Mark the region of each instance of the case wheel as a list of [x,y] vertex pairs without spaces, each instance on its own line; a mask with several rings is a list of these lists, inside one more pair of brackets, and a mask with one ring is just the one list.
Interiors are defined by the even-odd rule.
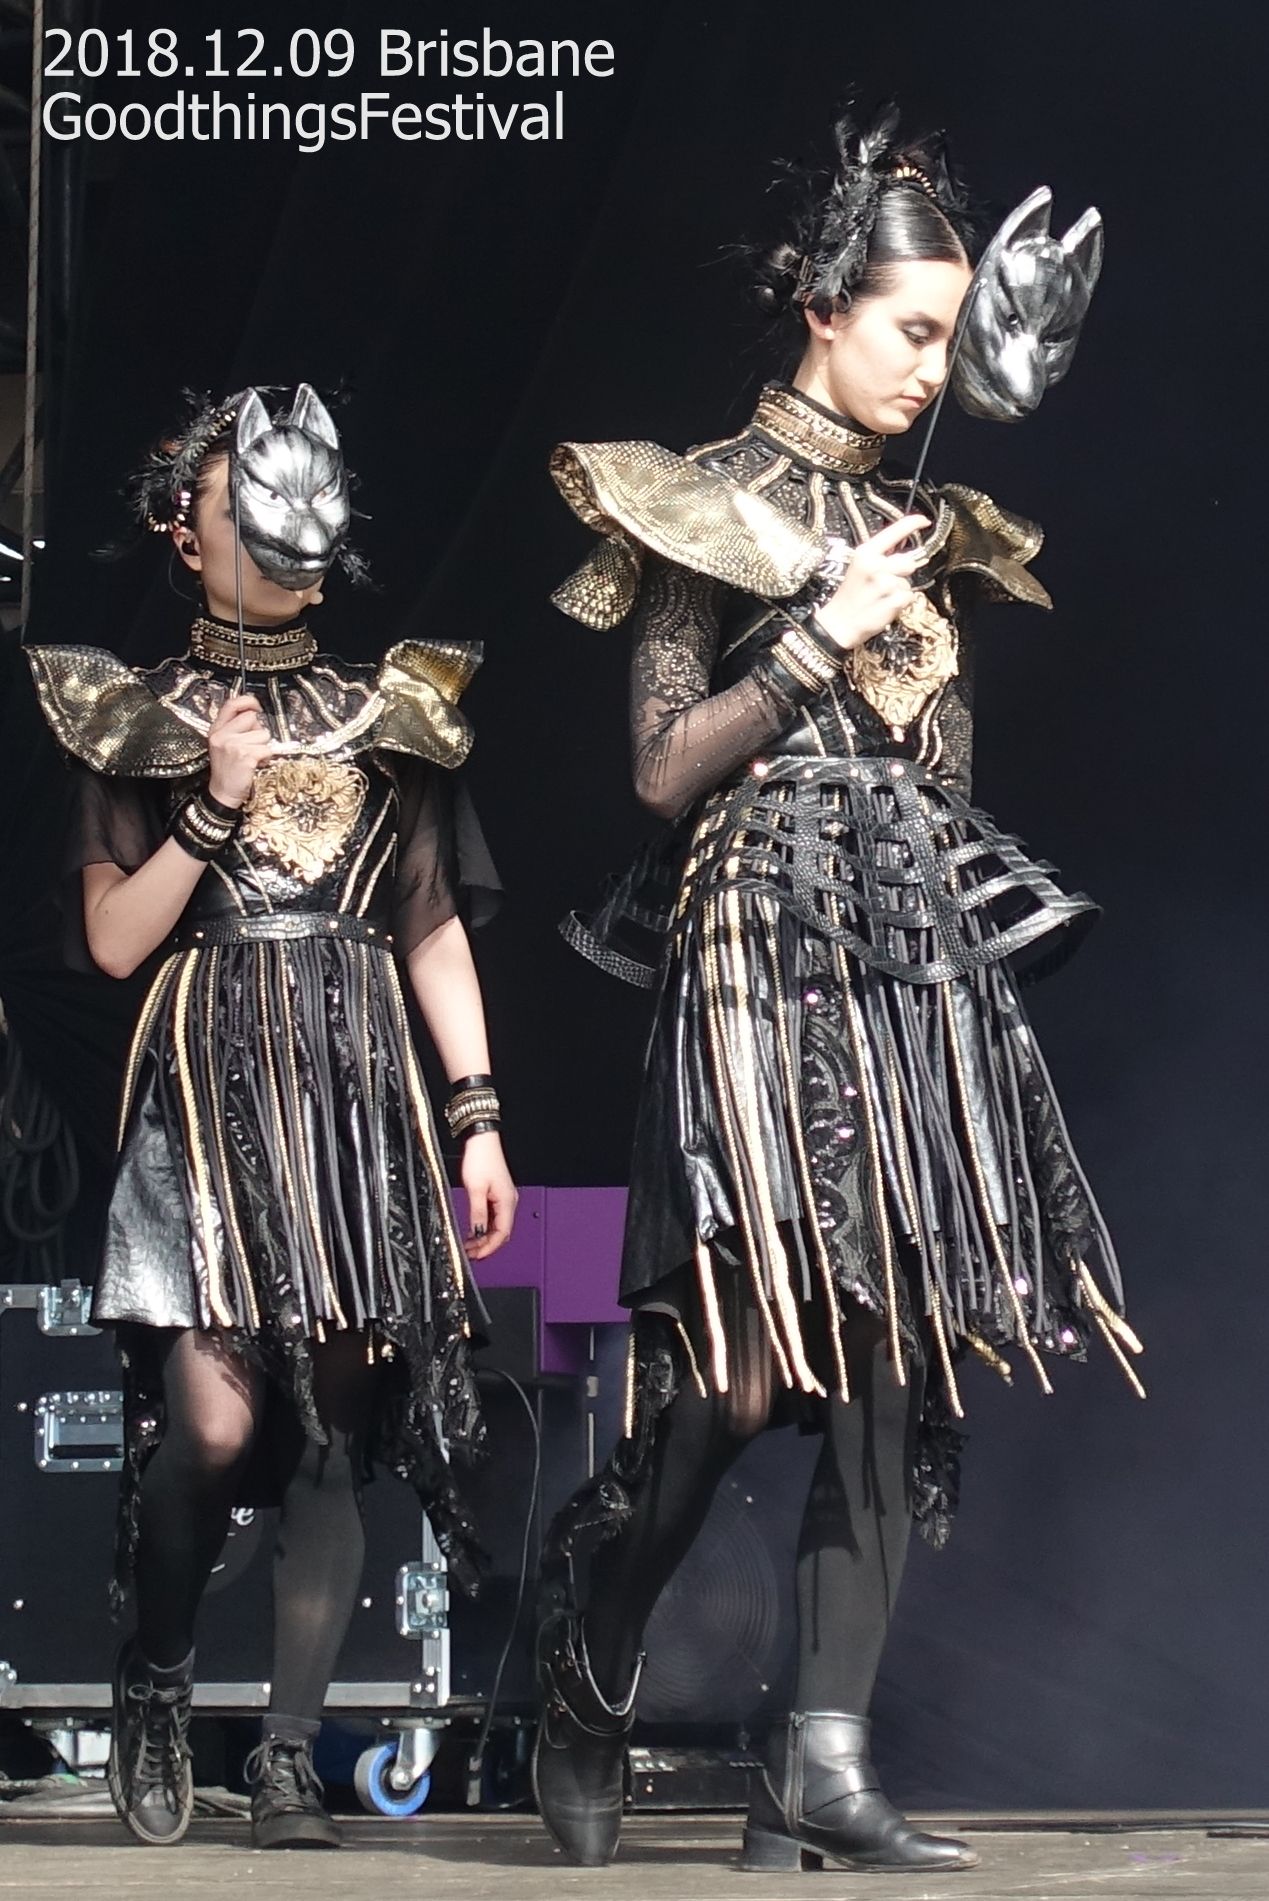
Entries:
[[404,1790],[395,1788],[390,1778],[392,1769],[397,1760],[399,1744],[389,1743],[366,1750],[359,1756],[354,1773],[354,1784],[359,1800],[369,1813],[390,1817],[404,1817],[418,1813],[427,1801],[431,1785],[431,1770],[424,1770],[418,1780]]

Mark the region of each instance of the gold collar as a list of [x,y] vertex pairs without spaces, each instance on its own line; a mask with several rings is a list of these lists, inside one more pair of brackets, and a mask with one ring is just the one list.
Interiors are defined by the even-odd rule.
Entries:
[[[298,669],[308,664],[317,652],[315,639],[304,624],[270,633],[248,627],[245,639],[246,669],[248,675]],[[192,625],[189,641],[190,655],[197,660],[235,669],[240,661],[238,636],[235,629],[201,616]]]
[[834,474],[864,474],[875,468],[880,461],[885,440],[881,436],[855,431],[839,417],[789,385],[773,382],[764,386],[751,424],[793,457]]

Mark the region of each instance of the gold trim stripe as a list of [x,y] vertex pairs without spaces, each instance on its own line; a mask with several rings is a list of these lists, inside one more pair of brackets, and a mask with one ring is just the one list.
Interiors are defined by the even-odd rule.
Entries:
[[750,1174],[757,1193],[759,1216],[766,1243],[776,1308],[784,1327],[791,1362],[802,1390],[824,1396],[826,1389],[819,1383],[807,1362],[796,1303],[788,1275],[787,1256],[779,1229],[762,1151],[761,1130],[756,1113],[757,1075],[747,976],[741,932],[739,894],[733,889],[725,891],[723,899],[728,927],[728,950],[736,1002],[736,1026],[742,1078],[740,1101]]
[[1011,1264],[1005,1254],[991,1206],[970,1105],[963,1052],[951,1002],[950,983],[944,982],[937,986],[956,1079],[962,1124],[969,1153],[982,1226],[996,1262],[998,1272],[1006,1284],[1019,1331],[1019,1343],[1031,1362],[1043,1391],[1051,1396],[1053,1388],[1031,1337],[1014,1282]]
[[[394,959],[383,959],[383,975],[388,987],[406,1063],[406,1078],[419,1136],[432,1181],[434,1198],[449,1252],[452,1279],[456,1289],[465,1302],[467,1287],[467,1261],[456,1226],[446,1177],[436,1145],[430,1106],[418,1067],[403,995]],[[463,1332],[470,1336],[470,1322],[464,1311]]]
[[220,947],[213,947],[207,954],[209,958],[205,1020],[206,1045],[209,1053],[207,1078],[211,1107],[212,1133],[222,1186],[222,1227],[227,1220],[242,1267],[238,1277],[244,1291],[252,1328],[258,1330],[260,1319],[248,1256],[237,1213],[224,1137],[219,1088],[214,1057],[216,996],[222,952]]
[[117,1128],[116,1149],[121,1150],[141,1064],[156,1018],[166,998],[165,991],[180,956],[174,952],[164,962],[157,973],[144,1000],[128,1051]]
[[766,1329],[784,1386],[793,1387],[793,1373],[766,1296],[750,1215],[733,1104],[728,1087],[725,1010],[722,1000],[722,960],[718,940],[718,898],[710,898],[702,909],[702,956],[705,970],[709,1056],[725,1145],[727,1149],[736,1195],[736,1209],[745,1246],[745,1254],[757,1307]]
[[219,1324],[232,1327],[236,1316],[226,1304],[221,1279],[220,1249],[215,1240],[215,1213],[205,1149],[194,1088],[188,1038],[189,995],[200,955],[196,950],[184,954],[174,1002],[173,1033],[178,1080],[186,1126],[187,1150],[194,1179],[202,1253],[206,1265],[209,1306],[213,1317]]
[[[340,1331],[348,1330],[348,1322],[339,1299],[337,1284],[322,1230],[317,1185],[314,1173],[316,1156],[303,1134],[305,1123],[296,1051],[297,1044],[289,981],[290,972],[286,945],[280,942],[276,948],[276,974],[282,1001],[285,1059],[282,1074],[288,1091],[297,1129],[300,1133],[298,1154],[294,1157],[294,1166],[300,1177],[304,1191],[303,1209],[306,1216],[312,1244],[322,1275],[331,1316]],[[263,976],[271,946],[261,946],[266,954],[259,958],[263,1011],[266,986]],[[272,1026],[266,1011],[264,1022],[266,1039]],[[279,1130],[279,1141],[284,1142],[286,1136]]]
[[788,1119],[788,1130],[802,1188],[806,1223],[818,1263],[830,1318],[830,1333],[840,1396],[848,1401],[851,1395],[842,1338],[843,1320],[834,1279],[816,1213],[814,1182],[799,1119],[793,1107],[800,1100],[786,1018],[787,1000],[779,958],[773,906],[769,899],[760,906],[776,1005],[777,1049],[790,1113]]
[[707,1245],[698,1239],[695,1251],[695,1261],[711,1351],[713,1377],[717,1392],[724,1395],[729,1389],[729,1373],[726,1337],[721,1315],[711,1259]]

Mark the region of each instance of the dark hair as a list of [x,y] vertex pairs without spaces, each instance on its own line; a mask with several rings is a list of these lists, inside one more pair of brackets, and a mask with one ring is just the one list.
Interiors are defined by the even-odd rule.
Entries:
[[207,490],[212,472],[219,463],[229,461],[233,451],[236,424],[231,422],[206,441],[193,473],[192,498],[188,511],[189,525],[197,531],[199,512]]
[[897,113],[891,107],[861,136],[846,117],[836,124],[837,165],[829,172],[811,173],[797,167],[784,168],[799,188],[801,203],[792,213],[790,238],[768,251],[752,253],[758,307],[801,340],[807,307],[824,316],[890,290],[897,266],[914,261],[972,262],[977,248],[977,222],[964,187],[953,171],[942,133],[896,144]]

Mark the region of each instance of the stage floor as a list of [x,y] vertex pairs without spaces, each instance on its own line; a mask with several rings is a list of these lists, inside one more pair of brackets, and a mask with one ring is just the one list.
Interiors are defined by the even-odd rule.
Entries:
[[620,1859],[610,1870],[590,1871],[566,1866],[530,1817],[444,1816],[401,1823],[353,1819],[348,1825],[348,1846],[339,1854],[250,1854],[244,1823],[199,1822],[176,1850],[140,1850],[111,1822],[0,1821],[0,1895],[31,1901],[58,1895],[159,1896],[166,1901],[205,1901],[237,1884],[256,1901],[271,1897],[426,1896],[429,1900],[562,1901],[567,1897],[639,1897],[639,1901],[828,1901],[856,1896],[924,1901],[1070,1901],[1113,1895],[1117,1901],[1240,1901],[1269,1894],[1269,1841],[1210,1839],[1204,1825],[1106,1828],[1106,1817],[1093,1824],[967,1831],[983,1857],[978,1870],[936,1879],[850,1875],[837,1870],[816,1878],[742,1876],[734,1867],[739,1817],[642,1815],[629,1818]]

